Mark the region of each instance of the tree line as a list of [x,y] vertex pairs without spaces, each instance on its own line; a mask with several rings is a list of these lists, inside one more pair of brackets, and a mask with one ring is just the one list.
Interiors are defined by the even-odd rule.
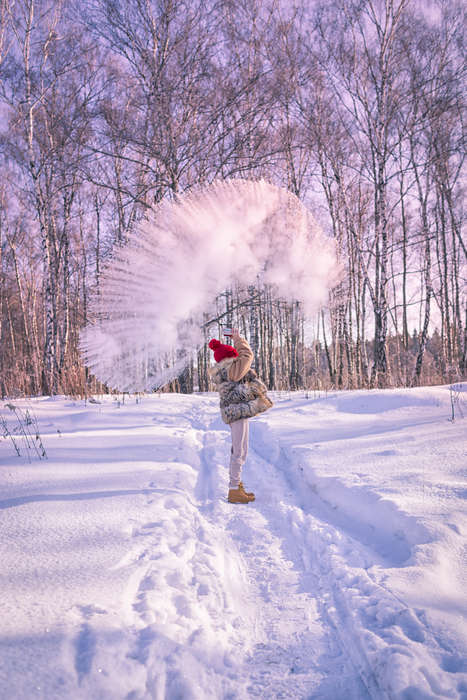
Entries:
[[[104,389],[86,371],[78,351],[79,331],[89,318],[88,305],[113,246],[121,244],[151,206],[220,177],[263,178],[297,194],[335,240],[343,273],[341,283],[330,292],[329,304],[313,319],[304,319],[299,305],[276,300],[269,289],[228,289],[216,300],[218,314],[205,329],[207,339],[222,323],[237,324],[251,340],[257,366],[271,388],[331,387],[346,388],[441,383],[465,376],[467,361],[467,244],[463,236],[464,94],[464,7],[458,0],[423,3],[412,0],[346,0],[286,3],[267,0],[0,0],[0,391],[3,396],[21,394],[85,393]],[[170,388],[185,391],[209,389],[207,350],[202,349]]]

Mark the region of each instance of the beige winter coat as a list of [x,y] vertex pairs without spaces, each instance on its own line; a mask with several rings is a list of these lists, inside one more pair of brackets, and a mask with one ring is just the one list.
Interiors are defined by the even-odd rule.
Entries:
[[253,353],[246,339],[239,337],[234,342],[234,346],[238,353],[238,357],[232,358],[226,358],[218,364],[227,363],[229,367],[228,372],[228,377],[230,381],[240,381],[249,370],[253,361],[254,357]]

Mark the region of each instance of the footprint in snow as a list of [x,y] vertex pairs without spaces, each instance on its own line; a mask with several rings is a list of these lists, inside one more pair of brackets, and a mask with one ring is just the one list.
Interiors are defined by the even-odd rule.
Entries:
[[154,590],[156,586],[156,584],[152,576],[151,575],[147,575],[147,576],[143,578],[140,584],[138,589],[139,591],[143,591]]
[[425,633],[420,623],[413,612],[408,609],[404,609],[396,616],[396,624],[398,624],[407,637],[412,641],[421,643],[425,641]]
[[146,666],[149,656],[150,648],[157,635],[150,624],[146,627],[139,631],[136,641],[136,647],[134,651],[129,653],[128,656]]
[[98,615],[107,614],[106,610],[95,605],[90,604],[88,605],[80,605],[76,606],[81,613],[85,619],[90,619],[94,615]]
[[175,572],[170,572],[165,575],[165,579],[167,584],[171,587],[179,589],[184,591],[184,581],[179,571],[173,571]]
[[442,660],[442,669],[450,673],[467,673],[467,659],[458,655],[454,654],[450,654],[445,656]]
[[79,683],[81,683],[83,679],[91,670],[96,648],[96,637],[94,632],[90,626],[87,623],[82,626],[78,635],[75,641],[75,653],[74,664],[75,670],[78,676]]
[[178,615],[188,618],[192,618],[193,614],[192,606],[188,598],[183,595],[176,595],[173,599]]

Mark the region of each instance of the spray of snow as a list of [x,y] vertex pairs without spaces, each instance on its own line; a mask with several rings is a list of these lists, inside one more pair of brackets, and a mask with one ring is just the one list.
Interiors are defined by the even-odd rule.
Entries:
[[101,276],[99,289],[91,303],[93,321],[82,331],[81,348],[87,364],[97,378],[112,387],[132,391],[151,389],[162,385],[179,374],[195,351],[204,343],[203,323],[210,314],[214,314],[216,296],[232,285],[270,286],[279,299],[301,302],[305,315],[310,315],[326,300],[328,289],[337,281],[338,269],[334,246],[324,235],[300,200],[288,191],[265,182],[235,179],[217,182],[181,197],[177,202],[167,201],[158,206],[135,231],[125,245],[118,248]]

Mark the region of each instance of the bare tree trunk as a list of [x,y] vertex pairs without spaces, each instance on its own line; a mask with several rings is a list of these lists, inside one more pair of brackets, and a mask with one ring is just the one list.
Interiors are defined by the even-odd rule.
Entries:
[[332,363],[328,345],[326,337],[324,315],[324,311],[322,311],[321,314],[322,323],[323,339],[324,346],[325,352],[328,368],[331,385],[333,388],[336,384],[335,379],[335,372]]
[[418,385],[420,381],[423,357],[425,352],[428,336],[430,317],[430,309],[432,293],[431,272],[431,260],[430,239],[428,235],[426,236],[424,269],[425,289],[426,293],[424,319],[423,326],[419,336],[419,347],[416,359],[413,377],[412,384]]
[[[4,350],[5,346],[4,335],[4,318],[5,296],[6,291],[5,286],[4,258],[3,255],[3,216],[2,218],[3,201],[1,201],[0,212],[0,394],[1,398],[5,398],[6,394],[5,375],[5,355]],[[3,199],[3,191],[1,194]]]
[[[26,353],[26,361],[25,365],[26,369],[26,375],[32,379],[34,378],[32,358],[32,346],[29,325],[29,321],[24,297],[23,284],[19,269],[17,253],[15,244],[10,238],[8,241],[13,258],[15,272],[15,276],[18,292],[21,312],[22,324],[24,331],[24,337]],[[32,383],[30,390],[33,394],[37,391],[39,387],[35,387]]]

